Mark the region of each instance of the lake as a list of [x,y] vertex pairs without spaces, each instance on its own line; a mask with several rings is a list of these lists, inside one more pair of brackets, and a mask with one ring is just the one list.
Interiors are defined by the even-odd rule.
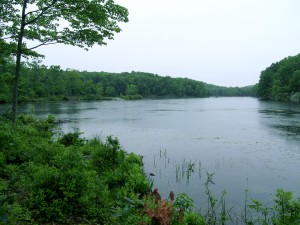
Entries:
[[[53,114],[59,119],[68,121],[60,126],[66,133],[77,127],[84,132],[83,136],[89,138],[97,136],[104,140],[107,135],[117,136],[126,151],[136,153],[144,157],[145,169],[147,174],[153,173],[154,186],[166,197],[171,189],[176,194],[184,192],[191,196],[199,208],[205,208],[207,200],[205,193],[205,185],[207,173],[212,174],[214,183],[210,187],[215,197],[219,198],[224,189],[227,193],[226,198],[227,206],[242,209],[245,196],[245,190],[248,190],[249,202],[251,197],[259,199],[266,203],[271,203],[277,188],[282,188],[287,191],[293,191],[298,198],[300,193],[300,105],[260,101],[255,98],[241,97],[221,98],[170,99],[127,101],[119,100],[107,101],[57,102],[33,103],[20,104],[19,111],[31,111],[39,117],[44,117],[49,114]],[[0,110],[4,111],[9,106],[1,105]]]

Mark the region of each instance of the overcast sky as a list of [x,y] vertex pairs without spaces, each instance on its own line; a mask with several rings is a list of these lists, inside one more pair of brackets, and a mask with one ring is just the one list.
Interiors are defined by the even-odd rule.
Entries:
[[186,77],[212,84],[226,86],[244,86],[258,83],[260,72],[271,64],[284,58],[300,53],[300,0],[114,0],[119,4],[129,9],[129,23],[121,24],[122,32],[115,35],[115,40],[109,41],[107,46],[95,46],[88,51],[75,47],[58,45],[42,47],[39,52],[45,54],[44,65],[59,65],[64,69],[68,68],[91,71],[124,72],[138,71],[154,73],[162,76],[181,77]]

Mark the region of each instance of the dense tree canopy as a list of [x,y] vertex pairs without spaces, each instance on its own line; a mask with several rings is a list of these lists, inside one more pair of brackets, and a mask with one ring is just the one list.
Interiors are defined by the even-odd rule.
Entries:
[[[196,97],[219,96],[251,96],[253,88],[251,86],[242,88],[236,87],[229,88],[206,84],[202,82],[193,80],[186,78],[172,78],[168,76],[165,77],[154,74],[141,72],[129,72],[117,73],[77,71],[75,70],[63,70],[58,66],[52,66],[48,67],[34,63],[25,65],[22,71],[23,75],[20,84],[20,101],[51,100],[63,100],[86,99],[106,99],[115,97],[119,97],[127,99],[138,99],[142,97],[150,98],[153,97]],[[12,76],[8,72],[0,74],[0,79],[6,88],[0,90],[0,102],[9,102],[12,97],[10,92]]]
[[209,96],[216,96],[214,97],[223,96],[231,97],[234,96],[256,96],[256,85],[252,85],[243,87],[226,87],[218,86],[210,84],[207,84],[205,85],[208,92]]
[[260,78],[258,86],[258,96],[263,99],[281,101],[289,101],[293,95],[294,96],[299,95],[300,91],[300,54],[292,57],[288,57],[278,62],[274,63],[261,72]]

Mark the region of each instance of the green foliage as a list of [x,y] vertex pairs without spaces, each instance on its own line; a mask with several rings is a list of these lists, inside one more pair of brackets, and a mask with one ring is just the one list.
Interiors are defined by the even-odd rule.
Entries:
[[134,96],[134,95],[138,94],[138,89],[135,84],[128,84],[126,90],[126,95],[130,96]]
[[55,119],[52,115],[45,119],[36,119],[29,115],[22,115],[18,118],[16,127],[2,116],[0,120],[0,139],[1,143],[0,150],[0,222],[7,221],[12,224],[46,224],[50,223],[63,224],[113,224],[115,220],[112,215],[124,204],[120,200],[125,197],[137,200],[141,198],[143,194],[148,193],[150,188],[149,183],[144,174],[141,158],[133,154],[126,153],[120,146],[119,142],[116,138],[108,137],[105,143],[97,139],[87,140],[80,137],[81,133],[77,130],[72,133],[56,137],[60,134],[55,132]]
[[182,193],[177,195],[175,201],[174,200],[173,204],[176,208],[181,209],[185,212],[189,213],[193,211],[194,210],[194,206],[193,201],[186,193]]
[[[27,65],[27,67],[23,66],[23,75],[20,84],[19,92],[21,101],[54,100],[54,101],[84,99],[101,99],[122,98],[128,100],[136,100],[145,97],[206,97],[208,94],[205,86],[203,82],[193,80],[185,78],[178,78],[164,77],[152,74],[139,72],[123,73],[118,74],[101,72],[81,72],[74,70],[63,70],[58,66],[47,67],[34,62]],[[6,86],[0,92],[0,101],[3,95],[3,102],[7,102],[10,98],[11,87],[10,89],[10,77],[7,69],[6,74],[0,75],[0,80],[5,79]]]
[[[118,22],[128,22],[128,13],[127,9],[116,4],[112,1],[70,1],[60,0],[50,1],[38,0],[30,1],[31,7],[27,7],[28,1],[11,1],[3,0],[1,4],[1,21],[0,25],[1,31],[1,36],[6,37],[6,43],[16,43],[21,34],[23,39],[22,48],[25,55],[34,52],[29,52],[36,47],[27,47],[26,41],[35,40],[37,46],[58,43],[62,43],[79,47],[88,48],[95,44],[101,45],[106,44],[105,39],[112,39],[114,34],[121,31]],[[67,21],[67,23],[58,23],[59,20]],[[22,27],[24,28],[24,33],[19,33]],[[26,10],[24,12],[22,18],[22,10]]]
[[0,71],[0,81],[1,85],[0,94],[0,103],[6,103],[10,101],[11,101],[11,95],[12,89],[13,77],[10,73],[6,72],[7,73],[1,73]]
[[258,200],[252,199],[252,204],[248,205],[249,209],[255,210],[254,218],[246,220],[246,224],[266,224],[264,225],[270,224],[295,225],[300,223],[300,198],[294,200],[292,192],[286,192],[282,189],[278,189],[274,201],[274,205],[270,207],[265,205]]
[[84,133],[80,132],[79,132],[78,128],[77,130],[76,128],[72,134],[71,132],[63,135],[58,141],[61,145],[62,144],[67,147],[69,146],[76,145],[80,146],[84,145],[85,141],[87,141],[79,136]]
[[293,93],[298,92],[300,91],[300,70],[296,70],[293,74],[290,80],[289,84],[289,88]]
[[204,225],[206,224],[204,218],[202,216],[195,212],[191,212],[189,213],[184,217],[183,218],[183,224],[190,225]]
[[[0,45],[4,50],[0,57],[1,62],[14,54],[16,55],[15,74],[12,102],[12,109],[14,124],[16,124],[18,97],[19,99],[19,91],[21,80],[21,63],[22,57],[43,57],[34,50],[41,46],[54,44],[58,43],[81,47],[87,50],[95,44],[102,45],[106,45],[106,39],[113,39],[114,34],[121,31],[118,22],[128,22],[128,10],[120,5],[115,4],[113,0],[105,0],[101,1],[93,0],[73,0],[75,1],[61,0],[46,1],[44,0],[32,0],[14,1],[2,0],[0,8],[1,21],[0,22]],[[69,82],[70,85],[71,97],[74,92],[78,92],[79,85],[76,79]],[[28,92],[32,95],[34,92]]]
[[241,97],[248,96],[255,96],[257,95],[256,91],[256,87],[257,86],[253,85],[242,87],[226,87],[218,86],[210,84],[205,84],[205,86],[208,92],[208,95],[211,96],[217,97],[226,96],[230,97],[235,96],[243,96]]
[[[257,223],[258,222],[264,225],[267,225],[269,220],[268,215],[270,211],[270,209],[268,207],[264,206],[262,202],[258,201],[259,200],[252,199],[252,204],[248,205],[249,208],[255,210],[256,213],[261,213],[262,219],[259,214],[257,216],[254,220],[253,222],[251,220],[251,224],[252,222]],[[249,221],[246,222],[250,223]]]
[[5,204],[7,201],[7,195],[6,197],[3,193],[6,189],[7,184],[1,179],[0,182],[0,224],[5,223],[7,223],[9,221],[8,216],[7,210],[5,208]]
[[210,187],[211,185],[215,184],[213,180],[213,177],[214,173],[210,173],[206,172],[207,176],[205,184],[205,192],[207,196],[207,210],[205,216],[205,220],[207,224],[226,224],[226,222],[231,221],[232,221],[232,219],[230,213],[233,207],[232,207],[228,209],[226,205],[225,197],[227,193],[225,190],[222,193],[220,200],[214,197],[214,196]]
[[[20,101],[29,101],[48,100],[55,101],[84,99],[84,100],[121,98],[127,100],[135,100],[143,98],[156,97],[196,97],[219,96],[251,96],[255,95],[253,86],[241,88],[228,88],[205,84],[202,82],[184,78],[178,78],[164,77],[153,74],[140,72],[122,73],[90,72],[81,72],[74,70],[63,70],[58,66],[53,66],[47,67],[34,62],[27,65],[27,67],[23,66],[23,71],[24,76],[22,77],[19,91],[20,93]],[[11,100],[11,88],[13,80],[8,68],[2,76],[0,72],[0,80],[2,79],[5,85],[0,91],[0,101],[7,102]]]
[[142,99],[142,96],[138,94],[134,94],[136,95],[131,95],[121,96],[122,99],[127,100],[137,100]]
[[272,220],[274,224],[295,224],[295,225],[300,223],[300,200],[299,198],[295,200],[294,201],[292,192],[286,192],[282,189],[278,189],[277,192],[275,200],[276,205],[274,207],[276,217]]
[[260,98],[268,100],[283,101],[290,101],[292,96],[296,93],[300,91],[300,54],[290,57],[285,58],[278,62],[274,63],[263,71],[261,72],[257,93]]

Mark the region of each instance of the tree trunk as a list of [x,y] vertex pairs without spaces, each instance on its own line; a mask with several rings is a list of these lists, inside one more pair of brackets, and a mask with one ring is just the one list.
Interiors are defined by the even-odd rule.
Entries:
[[20,77],[21,65],[22,49],[24,32],[26,24],[25,18],[26,20],[26,14],[25,14],[28,0],[24,0],[23,5],[22,12],[22,16],[20,30],[18,38],[17,52],[16,57],[15,77],[15,82],[13,92],[12,110],[13,116],[13,120],[15,126],[16,124],[17,113],[18,95],[19,85]]

